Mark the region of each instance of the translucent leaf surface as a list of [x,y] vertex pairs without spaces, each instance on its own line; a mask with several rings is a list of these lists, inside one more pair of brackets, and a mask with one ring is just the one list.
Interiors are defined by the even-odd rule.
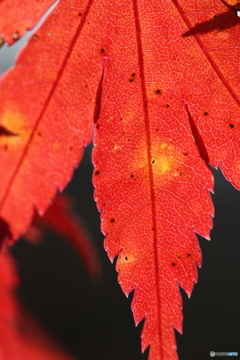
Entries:
[[83,146],[90,142],[94,120],[96,124],[93,152],[95,196],[102,220],[102,230],[106,236],[105,247],[111,260],[118,255],[117,266],[119,281],[126,295],[135,289],[132,307],[136,323],[145,318],[142,339],[143,350],[150,345],[149,360],[172,360],[177,358],[173,327],[182,332],[182,303],[179,290],[179,284],[190,295],[197,278],[197,265],[201,265],[201,254],[195,232],[208,238],[212,224],[213,208],[209,192],[213,190],[213,178],[209,165],[220,166],[225,176],[235,187],[240,188],[239,123],[239,19],[236,1],[212,0],[176,0],[138,1],[90,0],[74,1],[62,0],[43,26],[30,40],[28,47],[20,55],[17,66],[2,79],[1,87],[0,142],[2,156],[1,163],[4,170],[0,179],[0,216],[15,240],[27,228],[35,207],[42,214],[58,189],[63,189],[80,160]]

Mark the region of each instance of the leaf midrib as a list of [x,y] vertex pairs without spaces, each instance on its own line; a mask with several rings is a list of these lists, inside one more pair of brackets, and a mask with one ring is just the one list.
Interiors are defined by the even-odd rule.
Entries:
[[148,167],[149,171],[150,191],[151,202],[152,212],[152,225],[154,229],[152,233],[153,233],[153,250],[154,256],[155,274],[156,284],[157,306],[158,340],[159,338],[159,349],[160,359],[163,359],[163,350],[162,343],[163,345],[162,332],[161,305],[160,295],[160,287],[159,264],[159,259],[157,243],[157,225],[156,202],[156,198],[154,188],[153,172],[151,160],[151,152],[150,129],[150,123],[148,107],[148,101],[146,89],[145,71],[144,68],[143,51],[141,35],[141,28],[139,19],[138,0],[133,0],[134,18],[135,18],[136,34],[138,51],[138,55],[140,75],[142,94],[143,106],[145,122],[145,128],[147,149]]

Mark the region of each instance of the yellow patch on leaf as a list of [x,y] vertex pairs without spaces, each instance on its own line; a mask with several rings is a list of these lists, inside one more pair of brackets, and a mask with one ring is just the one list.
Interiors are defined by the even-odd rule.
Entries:
[[[154,137],[154,142],[151,142],[151,157],[150,162],[151,168],[153,175],[154,186],[163,187],[165,188],[169,186],[173,180],[176,181],[183,177],[185,173],[185,166],[184,164],[185,158],[181,151],[171,144],[171,139],[164,139],[161,141],[158,136],[152,135],[150,136]],[[130,167],[134,169],[139,168],[145,168],[145,175],[142,179],[143,183],[149,182],[149,166],[147,149],[143,147],[137,153],[130,165]]]
[[18,145],[21,143],[26,142],[30,134],[32,127],[30,124],[26,125],[26,122],[24,117],[23,114],[16,110],[16,108],[10,104],[6,110],[4,111],[0,117],[1,122],[0,124],[2,128],[6,131],[6,135],[3,133],[2,137],[0,139],[1,142],[4,142],[4,144],[13,145]]
[[176,149],[173,145],[166,143],[162,143],[156,144],[152,147],[152,156],[151,160],[153,176],[154,181],[155,185],[160,186],[167,186],[170,181],[174,179],[175,180],[182,176],[183,172],[184,165],[183,164],[184,156],[179,152]]

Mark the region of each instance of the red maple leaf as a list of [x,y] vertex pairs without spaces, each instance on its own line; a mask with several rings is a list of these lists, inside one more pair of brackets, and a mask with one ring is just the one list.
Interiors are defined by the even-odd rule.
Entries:
[[173,328],[182,331],[182,304],[178,284],[190,295],[197,278],[196,265],[201,265],[201,254],[195,232],[207,238],[212,226],[213,207],[208,190],[213,192],[213,178],[209,166],[220,167],[228,180],[236,187],[240,188],[239,119],[239,20],[236,1],[214,0],[210,2],[179,0],[140,1],[136,0],[123,2],[96,0],[69,1],[62,0],[37,33],[32,36],[27,47],[20,54],[16,67],[1,80],[0,141],[3,171],[1,176],[0,199],[1,220],[5,226],[4,234],[10,233],[14,240],[27,230],[35,207],[42,215],[57,191],[65,187],[81,158],[82,148],[92,140],[93,120],[97,124],[94,133],[95,148],[93,153],[95,196],[102,220],[102,231],[106,236],[105,247],[111,260],[118,255],[117,266],[119,281],[126,295],[135,289],[132,307],[136,323],[145,318],[142,340],[143,351],[150,345],[149,360],[177,359]]

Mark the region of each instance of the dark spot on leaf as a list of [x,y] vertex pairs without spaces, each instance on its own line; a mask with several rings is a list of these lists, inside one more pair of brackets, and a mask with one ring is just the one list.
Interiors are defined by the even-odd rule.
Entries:
[[209,113],[207,111],[202,114],[205,116],[207,116]]
[[236,126],[234,124],[230,123],[229,126],[230,128],[234,128]]
[[17,31],[13,33],[12,32],[12,37],[14,40],[18,40],[20,37],[19,32]]
[[163,92],[159,89],[157,89],[155,92],[155,94],[159,95]]
[[188,152],[184,152],[183,154],[184,156],[188,156],[190,154]]
[[152,159],[151,163],[154,164],[156,160],[154,159]]
[[70,152],[73,148],[71,145],[69,148]]
[[39,130],[39,132],[37,132],[37,134],[40,138],[42,135],[42,134]]
[[160,131],[158,130],[160,129],[156,128],[156,132]]
[[192,255],[189,253],[188,252],[187,257],[190,257]]
[[103,49],[102,47],[100,50],[100,53],[104,53],[105,51],[104,47]]
[[131,76],[134,77],[137,75],[134,73],[132,73]]
[[110,221],[111,223],[115,222],[115,218],[111,218]]
[[168,104],[166,104],[166,108],[170,108],[170,105]]
[[176,263],[174,262],[171,263],[172,266],[176,266]]
[[98,171],[97,169],[95,172],[95,175],[99,175],[100,173],[99,169]]
[[176,257],[180,259],[181,257],[181,255],[180,254],[176,254]]
[[132,178],[135,176],[132,174],[129,176]]
[[133,82],[134,80],[135,79],[131,78],[130,77],[129,82]]
[[35,33],[32,37],[32,40],[35,41],[38,39],[38,35],[36,34]]
[[152,227],[152,231],[156,230],[154,229],[156,228]]
[[128,259],[128,257],[126,255],[125,258],[126,262]]
[[80,11],[78,14],[81,18],[82,14]]
[[4,126],[0,125],[0,136],[5,136],[10,137],[15,136],[19,136],[19,134],[11,132],[12,131],[7,130]]

